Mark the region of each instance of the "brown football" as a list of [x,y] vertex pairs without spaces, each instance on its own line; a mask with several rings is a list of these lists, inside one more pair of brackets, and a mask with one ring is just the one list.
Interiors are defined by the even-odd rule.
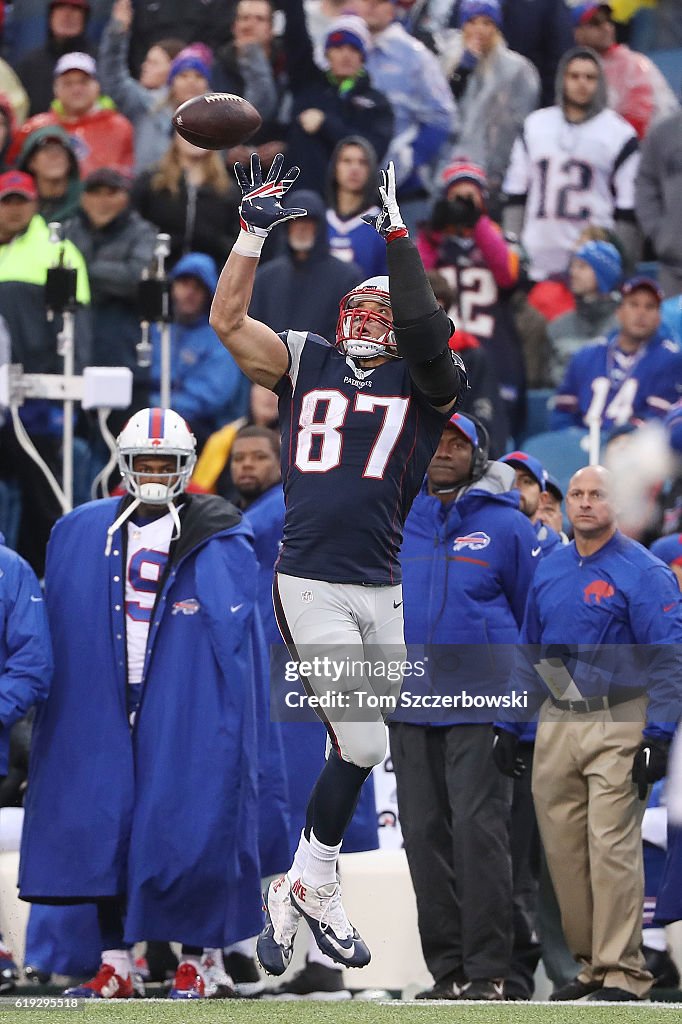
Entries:
[[210,150],[219,150],[243,143],[255,133],[261,125],[262,119],[255,107],[247,100],[235,94],[225,93],[207,93],[184,102],[176,111],[172,118],[172,123],[176,131],[184,138],[198,147]]

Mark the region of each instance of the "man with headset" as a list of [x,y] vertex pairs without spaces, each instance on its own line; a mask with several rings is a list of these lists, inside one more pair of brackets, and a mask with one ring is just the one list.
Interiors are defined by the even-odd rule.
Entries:
[[[502,782],[493,760],[493,711],[463,709],[461,697],[503,693],[513,647],[519,639],[526,597],[539,555],[535,531],[520,509],[513,467],[488,460],[488,440],[483,427],[474,418],[455,413],[448,422],[406,524],[402,556],[405,632],[409,662],[427,654],[425,676],[405,678],[399,709],[392,717],[390,737],[402,832],[417,903],[419,931],[424,957],[436,984],[417,998],[503,999],[512,951],[512,876],[509,829],[512,790],[510,778]],[[461,698],[459,706],[441,709],[402,706],[407,693]]]

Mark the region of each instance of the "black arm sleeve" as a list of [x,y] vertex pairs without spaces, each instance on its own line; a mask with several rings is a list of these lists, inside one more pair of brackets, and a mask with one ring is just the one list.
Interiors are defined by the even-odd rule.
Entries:
[[426,276],[417,248],[407,236],[390,241],[387,247],[389,283],[394,330],[398,354],[407,362],[413,382],[431,404],[437,407],[447,405],[455,399],[460,402],[468,387],[466,372],[459,356],[449,350],[448,342],[453,328],[445,311],[439,306]]

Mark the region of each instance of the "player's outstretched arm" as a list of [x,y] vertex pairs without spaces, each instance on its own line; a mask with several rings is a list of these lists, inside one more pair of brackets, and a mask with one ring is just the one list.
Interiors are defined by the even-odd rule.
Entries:
[[283,209],[280,201],[300,174],[297,166],[280,176],[284,156],[278,153],[264,182],[259,157],[254,153],[251,158],[250,179],[241,163],[235,164],[235,173],[242,192],[240,208],[241,232],[222,271],[211,307],[210,322],[221,342],[231,354],[244,373],[255,383],[272,388],[287,371],[289,354],[277,334],[266,325],[247,316],[258,261],[263,244],[272,228],[283,221],[305,215],[307,211],[300,209]]
[[394,166],[390,162],[387,171],[381,171],[380,193],[382,208],[377,218],[366,218],[386,240],[389,283],[394,330],[398,354],[407,362],[413,383],[434,407],[445,412],[455,409],[468,388],[466,372],[460,357],[448,348],[452,326],[444,310],[439,306],[428,280],[416,246],[410,240],[397,203]]

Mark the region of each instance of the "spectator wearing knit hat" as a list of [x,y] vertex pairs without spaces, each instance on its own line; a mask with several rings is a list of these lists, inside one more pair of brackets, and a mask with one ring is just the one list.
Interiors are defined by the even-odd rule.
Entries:
[[115,166],[124,171],[131,171],[133,163],[133,128],[128,119],[112,108],[111,101],[101,96],[96,63],[93,57],[83,52],[72,52],[62,56],[54,68],[54,91],[55,99],[49,112],[30,118],[17,133],[11,150],[15,156],[27,137],[35,130],[46,125],[60,124],[70,136],[80,167],[82,177],[101,166]]
[[[530,60],[539,72],[541,83],[541,93],[540,106],[550,105],[554,100],[556,71],[560,58],[574,43],[569,9],[565,0],[498,0],[501,11],[501,30],[509,48]],[[454,27],[458,25],[459,14],[465,0],[454,0],[450,8],[448,24]]]
[[514,436],[522,430],[525,410],[525,373],[522,347],[515,321],[512,298],[521,281],[522,271],[519,248],[513,238],[505,236],[487,212],[487,178],[481,167],[466,160],[455,159],[441,172],[438,198],[432,209],[429,223],[422,228],[417,237],[417,246],[426,270],[438,269],[455,290],[455,300],[449,312],[458,329],[474,335],[487,353],[497,375],[501,407],[506,414],[507,424],[496,424],[504,430],[502,437]]
[[29,98],[30,104],[29,113],[33,115],[47,111],[53,101],[53,81],[55,65],[61,56],[72,51],[90,53],[91,49],[85,37],[85,31],[90,13],[90,3],[86,0],[50,0],[47,15],[48,30],[46,42],[25,54],[15,66]]
[[621,257],[615,246],[606,241],[588,241],[577,249],[569,266],[569,285],[575,301],[575,309],[561,315],[550,322],[547,329],[550,345],[550,374],[552,382],[555,386],[559,384],[573,355],[583,347],[608,333],[617,326],[616,312],[620,297],[617,291],[623,271]]
[[360,135],[372,145],[378,162],[382,162],[393,133],[394,119],[391,105],[384,94],[373,88],[365,66],[368,51],[371,44],[369,32],[363,19],[353,15],[345,15],[333,22],[325,42],[325,54],[328,68],[325,73],[315,64],[312,43],[306,26],[302,0],[283,0],[283,8],[286,14],[285,44],[293,103],[292,120],[287,141],[288,160],[301,168],[299,186],[324,194],[328,164],[336,144],[348,135]]
[[[121,113],[131,121],[135,134],[135,169],[137,173],[157,162],[166,150],[171,133],[170,119],[180,100],[173,93],[168,80],[173,60],[185,49],[185,43],[178,38],[161,39],[150,47],[142,64],[139,81],[131,75],[128,62],[133,14],[131,0],[116,0],[101,39],[98,57],[98,68],[103,91],[113,99]],[[209,89],[208,76],[196,85],[196,96]],[[183,86],[185,95],[187,83],[176,80],[178,85]]]
[[459,109],[460,121],[453,149],[486,169],[489,192],[489,206],[494,212],[499,209],[501,183],[508,164],[512,146],[526,116],[538,106],[540,91],[540,79],[537,71],[530,61],[509,49],[501,32],[502,16],[499,0],[463,0],[459,12],[459,28],[439,35],[440,61]]

